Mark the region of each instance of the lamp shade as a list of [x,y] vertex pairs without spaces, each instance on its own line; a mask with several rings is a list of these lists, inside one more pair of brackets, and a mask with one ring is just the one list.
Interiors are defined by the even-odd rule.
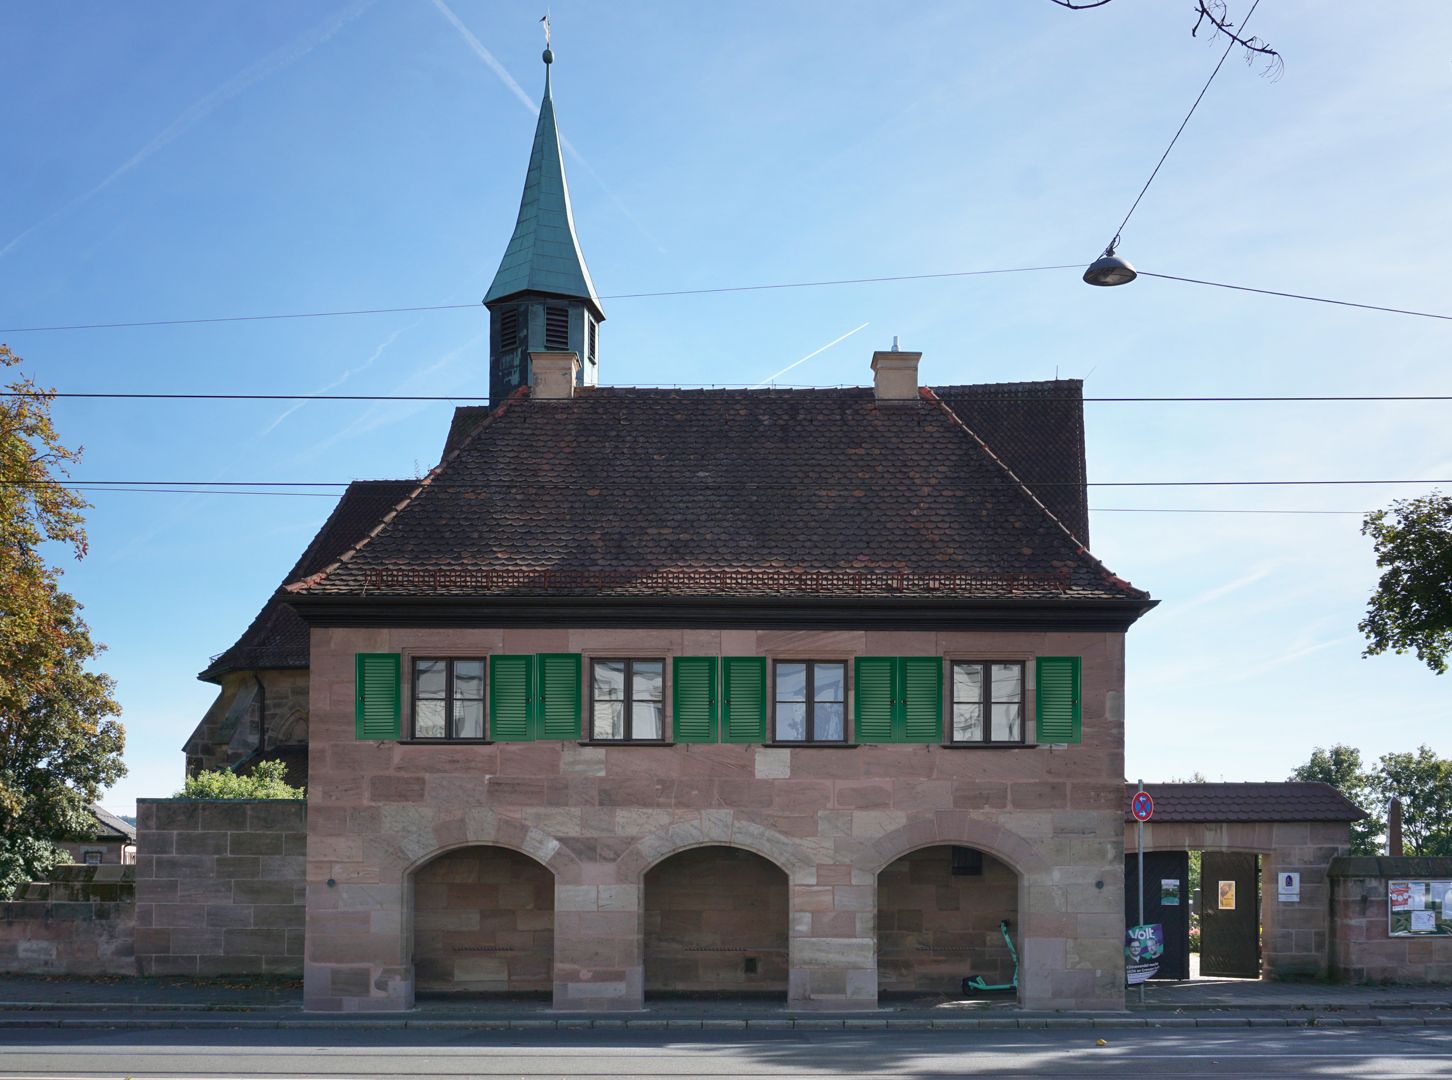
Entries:
[[1137,273],[1129,263],[1116,255],[1107,254],[1095,260],[1084,272],[1083,281],[1090,285],[1106,287],[1126,284],[1137,278]]

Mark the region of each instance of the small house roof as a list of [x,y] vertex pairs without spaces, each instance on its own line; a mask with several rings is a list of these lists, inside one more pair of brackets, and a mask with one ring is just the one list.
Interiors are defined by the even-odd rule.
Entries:
[[[1147,783],[1143,786],[1155,802],[1151,822],[1305,822],[1322,821],[1349,822],[1363,819],[1368,815],[1331,785],[1320,782],[1279,781],[1275,782]],[[1135,821],[1129,809],[1131,800],[1138,789],[1135,784],[1125,784],[1125,816],[1126,822]]]

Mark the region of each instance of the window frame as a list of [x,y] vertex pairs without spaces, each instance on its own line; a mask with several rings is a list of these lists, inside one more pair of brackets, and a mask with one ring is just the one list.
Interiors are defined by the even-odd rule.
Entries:
[[[408,655],[409,705],[408,741],[427,743],[489,743],[489,695],[488,690],[490,674],[488,656],[483,654],[463,655],[420,655]],[[481,735],[462,737],[451,734],[455,726],[454,665],[459,662],[479,662],[482,666],[481,693]],[[421,663],[445,663],[445,684],[443,700],[445,704],[445,732],[444,736],[419,735],[417,729],[419,709],[417,666]]]
[[[793,746],[839,746],[850,745],[850,681],[852,677],[850,660],[845,658],[814,659],[793,657],[772,658],[770,677],[770,721],[769,742],[774,745]],[[783,664],[805,664],[805,739],[783,739],[778,729],[778,708],[780,700],[777,693],[779,667]],[[815,689],[815,676],[817,665],[839,665],[842,670],[842,697],[840,703],[842,709],[841,736],[836,738],[816,738]]]
[[[948,658],[947,689],[948,706],[945,726],[947,730],[947,742],[952,746],[1016,747],[1030,745],[1028,727],[1030,718],[1027,675],[1028,661],[1021,659],[980,659]],[[1019,697],[1017,702],[997,702],[997,704],[1018,704],[1020,708],[1020,734],[1018,739],[993,739],[992,709],[995,703],[992,694],[992,669],[995,665],[1016,667],[1019,672]],[[976,702],[960,702],[964,704],[978,704],[982,709],[982,723],[983,737],[978,739],[960,739],[957,734],[956,721],[956,706],[960,703],[956,697],[956,665],[977,665],[981,670],[982,697]]]
[[[638,656],[589,656],[587,708],[585,720],[586,732],[584,742],[606,745],[668,745],[671,718],[667,706],[669,700],[668,673],[670,657]],[[624,708],[625,736],[618,738],[595,735],[596,680],[595,669],[597,663],[624,664],[624,696],[620,701]],[[649,738],[634,738],[633,696],[634,666],[639,663],[659,664],[661,669],[660,736]]]

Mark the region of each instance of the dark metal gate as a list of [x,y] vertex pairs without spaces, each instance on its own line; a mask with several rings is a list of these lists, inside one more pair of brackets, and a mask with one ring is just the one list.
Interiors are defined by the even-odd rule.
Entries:
[[1201,951],[1200,975],[1257,979],[1260,975],[1259,892],[1258,855],[1204,851],[1202,856]]
[[[1188,852],[1146,852],[1144,856],[1144,920],[1146,924],[1162,924],[1164,934],[1164,949],[1155,978],[1183,980],[1190,978],[1188,938],[1189,918]],[[1125,890],[1126,928],[1137,925],[1139,912],[1137,900],[1138,874],[1138,856],[1131,852],[1125,858]]]

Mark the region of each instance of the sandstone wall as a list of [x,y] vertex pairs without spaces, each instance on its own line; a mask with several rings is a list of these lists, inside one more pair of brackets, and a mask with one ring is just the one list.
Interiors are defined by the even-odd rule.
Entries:
[[52,870],[52,882],[27,884],[16,900],[0,905],[0,973],[35,975],[124,975],[136,973],[133,945],[135,914],[132,867],[113,864],[98,866],[58,866]]
[[202,801],[143,799],[138,800],[138,851],[136,867],[136,958],[142,974],[173,975],[297,974],[302,971],[307,810],[305,801]]
[[[403,629],[315,629],[312,636],[306,1002],[314,1010],[406,1009],[413,1001],[415,972],[408,894],[414,871],[444,851],[477,843],[526,853],[555,874],[554,1003],[560,1009],[638,1008],[644,994],[643,884],[650,867],[678,852],[710,844],[740,847],[771,861],[788,876],[788,993],[797,1007],[871,1007],[878,993],[877,874],[895,860],[922,847],[955,843],[984,851],[1015,872],[1023,1003],[1036,1008],[1123,1008],[1123,642],[1120,634]],[[867,655],[1029,661],[1027,714],[1032,717],[1033,657],[1074,654],[1083,658],[1083,743],[998,750],[919,744],[831,748],[742,745],[606,746],[569,741],[464,745],[355,739],[355,654],[380,651],[427,656],[573,652],[591,657],[717,655],[832,660]]]
[[1335,977],[1354,982],[1424,984],[1452,984],[1452,936],[1392,937],[1389,932],[1388,883],[1392,880],[1452,880],[1452,858],[1374,857],[1344,857],[1333,862],[1330,873],[1333,926],[1332,966]]

